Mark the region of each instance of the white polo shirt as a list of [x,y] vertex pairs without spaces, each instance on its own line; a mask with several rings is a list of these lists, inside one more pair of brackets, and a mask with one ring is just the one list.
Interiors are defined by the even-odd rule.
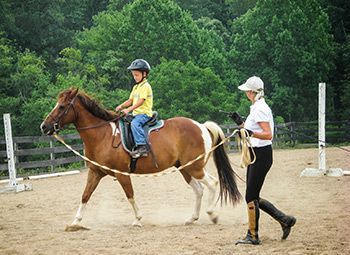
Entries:
[[[258,122],[269,122],[272,134],[272,138],[273,137],[274,129],[274,124],[272,112],[270,108],[266,103],[264,98],[260,98],[262,99],[257,100],[254,104],[250,106],[250,113],[247,118],[244,124],[244,128],[248,129],[254,132],[261,132],[263,131],[261,127],[259,126]],[[272,140],[264,140],[257,138],[251,137],[250,140],[252,147],[261,147],[265,146],[270,145],[272,144]]]

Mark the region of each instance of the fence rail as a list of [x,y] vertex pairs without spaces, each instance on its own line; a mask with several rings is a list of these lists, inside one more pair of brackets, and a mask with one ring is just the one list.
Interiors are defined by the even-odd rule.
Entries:
[[[72,155],[66,147],[57,142],[55,138],[47,136],[26,136],[24,137],[13,137],[14,148],[15,164],[16,169],[28,169],[50,167],[52,171],[56,167],[71,163],[83,161],[80,157]],[[6,147],[5,149],[6,141],[4,139],[0,139],[0,149],[4,149],[0,151],[0,172],[8,170]],[[79,134],[69,134],[67,135],[62,135],[63,138],[71,143],[74,149],[82,152],[84,148],[81,142]]]
[[[68,149],[56,141],[53,137],[45,136],[24,136],[20,137],[13,137],[15,161],[16,169],[51,168],[51,170],[58,166],[62,166],[66,164],[83,161],[82,159],[70,153]],[[276,125],[274,132],[274,146],[286,145],[293,146],[297,143],[301,143],[318,144],[318,121],[312,122],[292,122]],[[350,121],[326,122],[326,138],[328,143],[341,143],[350,141]],[[0,173],[8,170],[6,147],[6,141],[2,138],[0,141]],[[83,145],[81,142],[79,134],[70,134],[66,135],[62,135],[63,139],[68,141],[74,149],[83,152]],[[226,136],[232,133],[238,127],[234,124],[225,124],[221,126]],[[229,145],[230,152],[236,149],[236,143],[235,138],[231,138]]]

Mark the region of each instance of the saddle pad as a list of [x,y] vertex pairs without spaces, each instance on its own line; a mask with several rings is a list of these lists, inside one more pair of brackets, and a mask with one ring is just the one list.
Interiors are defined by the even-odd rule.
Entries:
[[[121,136],[121,141],[123,146],[125,150],[129,153],[131,152],[132,148],[128,148],[127,143],[128,145],[126,138],[127,140],[127,135],[128,135],[126,131],[125,123],[124,121],[120,119],[118,125],[119,123],[119,129]],[[148,134],[146,134],[146,138],[148,142],[149,139],[149,135],[152,131],[157,130],[158,130],[164,126],[164,120],[158,120],[156,124],[150,127],[148,127]]]

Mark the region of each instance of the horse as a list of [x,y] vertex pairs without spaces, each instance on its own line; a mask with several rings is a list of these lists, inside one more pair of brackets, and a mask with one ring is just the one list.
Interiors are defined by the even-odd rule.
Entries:
[[[214,224],[218,222],[218,217],[214,210],[216,205],[215,196],[218,180],[207,172],[204,168],[209,158],[209,152],[214,146],[219,144],[225,137],[223,131],[216,123],[209,121],[201,124],[191,119],[183,117],[176,117],[164,120],[164,126],[156,132],[150,132],[149,139],[153,152],[157,160],[157,168],[150,155],[138,159],[134,174],[147,174],[158,173],[172,167],[180,167],[202,154],[206,156],[179,170],[184,179],[193,189],[195,196],[195,204],[193,213],[184,223],[191,224],[196,222],[199,218],[204,186],[209,189],[207,213]],[[68,124],[73,124],[80,135],[84,145],[84,152],[86,157],[106,167],[119,170],[126,173],[130,172],[130,156],[122,146],[112,147],[112,141],[120,142],[121,136],[115,121],[119,117],[116,112],[104,109],[97,101],[85,93],[79,92],[77,88],[70,88],[59,93],[57,103],[41,124],[40,128],[43,134],[50,135],[57,133]],[[74,219],[70,226],[78,226],[83,217],[83,213],[90,198],[102,178],[108,175],[116,178],[120,183],[133,210],[135,218],[132,225],[137,226],[142,226],[141,222],[142,216],[134,198],[134,193],[130,176],[107,170],[96,165],[88,162],[88,176],[78,209]],[[237,187],[235,173],[231,166],[223,143],[212,152],[218,174],[220,185],[219,199],[223,202],[235,204],[241,200],[241,195]]]

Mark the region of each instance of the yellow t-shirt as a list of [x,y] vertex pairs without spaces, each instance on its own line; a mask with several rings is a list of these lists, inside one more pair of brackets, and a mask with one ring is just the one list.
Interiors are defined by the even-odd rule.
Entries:
[[152,116],[153,98],[152,88],[151,87],[147,80],[144,80],[144,81],[138,84],[134,85],[134,86],[130,95],[129,99],[132,99],[132,105],[135,105],[138,101],[140,99],[145,99],[145,100],[142,105],[141,105],[133,111],[133,115],[144,114],[145,114],[150,117]]

